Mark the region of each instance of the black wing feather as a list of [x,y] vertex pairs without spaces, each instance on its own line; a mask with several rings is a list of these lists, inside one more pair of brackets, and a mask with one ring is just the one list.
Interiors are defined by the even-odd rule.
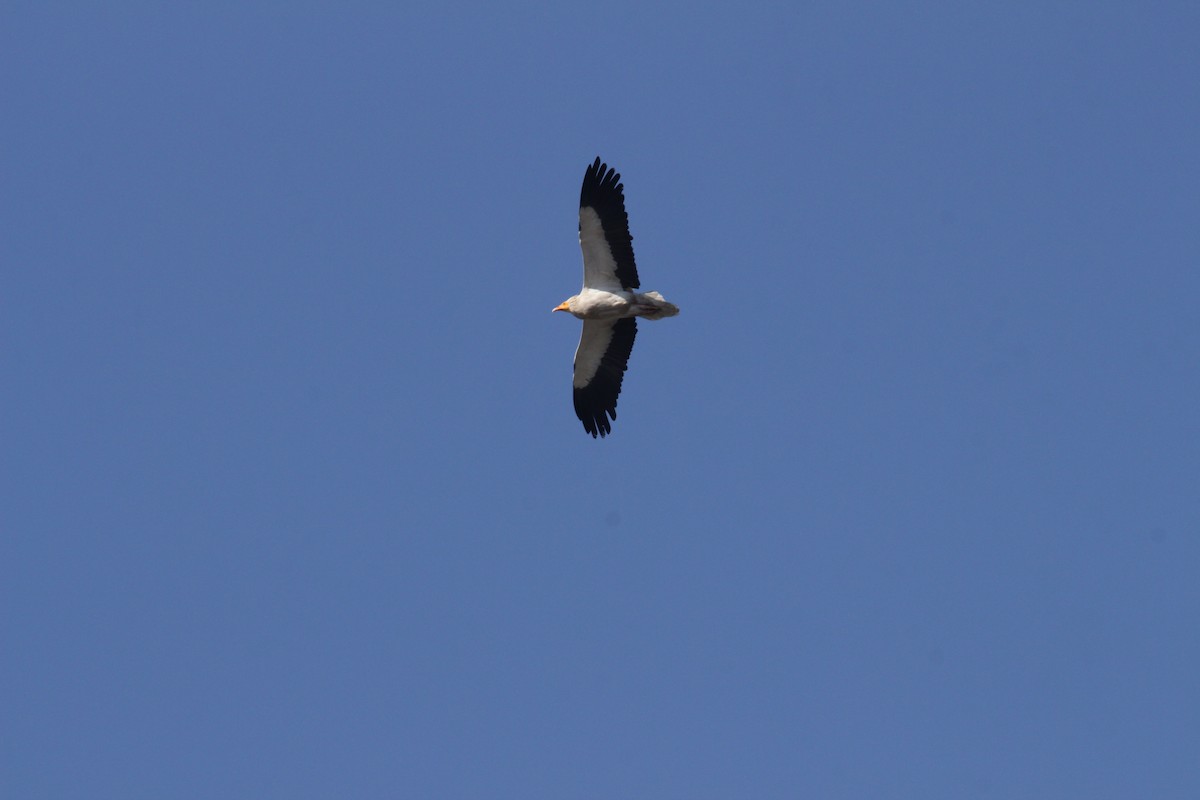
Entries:
[[623,288],[627,290],[640,288],[623,194],[623,185],[620,181],[620,175],[610,168],[597,157],[591,166],[587,168],[582,184],[580,204],[581,208],[592,207],[600,218],[609,248],[616,265],[616,274]]
[[578,417],[582,422],[585,430],[594,437],[603,437],[611,432],[610,417],[615,421],[617,401],[637,331],[635,318],[630,317],[617,320],[613,327],[612,337],[593,378],[585,387],[573,389],[574,408]]

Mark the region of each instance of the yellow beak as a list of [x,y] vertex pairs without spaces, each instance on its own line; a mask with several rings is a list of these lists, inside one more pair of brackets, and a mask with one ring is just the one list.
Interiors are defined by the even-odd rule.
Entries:
[[564,302],[560,304],[556,307],[552,309],[552,312],[563,311],[569,311],[568,303],[564,301]]

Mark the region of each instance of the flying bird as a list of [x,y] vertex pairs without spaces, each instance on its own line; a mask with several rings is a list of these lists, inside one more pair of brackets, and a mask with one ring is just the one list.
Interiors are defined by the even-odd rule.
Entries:
[[597,157],[585,173],[580,196],[579,231],[584,273],[582,290],[553,309],[570,313],[583,321],[582,334],[574,359],[573,390],[574,409],[586,432],[603,438],[611,432],[610,416],[615,421],[617,400],[637,331],[636,317],[655,320],[679,314],[679,307],[667,302],[659,292],[637,293],[640,284],[632,247],[620,175]]

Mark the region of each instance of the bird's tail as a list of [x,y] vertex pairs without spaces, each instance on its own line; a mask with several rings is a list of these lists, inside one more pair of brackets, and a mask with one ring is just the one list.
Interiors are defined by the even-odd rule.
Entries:
[[657,310],[653,313],[642,315],[644,319],[653,321],[667,317],[676,316],[679,312],[679,308],[675,305],[665,300],[659,292],[651,291],[640,295],[639,300],[651,305],[655,306]]

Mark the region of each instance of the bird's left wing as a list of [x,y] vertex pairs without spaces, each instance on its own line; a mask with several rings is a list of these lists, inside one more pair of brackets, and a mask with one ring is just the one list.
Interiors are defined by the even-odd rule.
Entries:
[[596,158],[594,163],[586,170],[581,190],[579,225],[579,234],[584,264],[584,287],[611,291],[636,289],[640,287],[633,251],[620,175]]
[[594,437],[606,435],[612,431],[609,419],[615,420],[617,399],[621,389],[623,378],[636,335],[636,319],[631,317],[614,320],[585,320],[579,345],[575,356],[573,386],[574,408],[586,431]]

